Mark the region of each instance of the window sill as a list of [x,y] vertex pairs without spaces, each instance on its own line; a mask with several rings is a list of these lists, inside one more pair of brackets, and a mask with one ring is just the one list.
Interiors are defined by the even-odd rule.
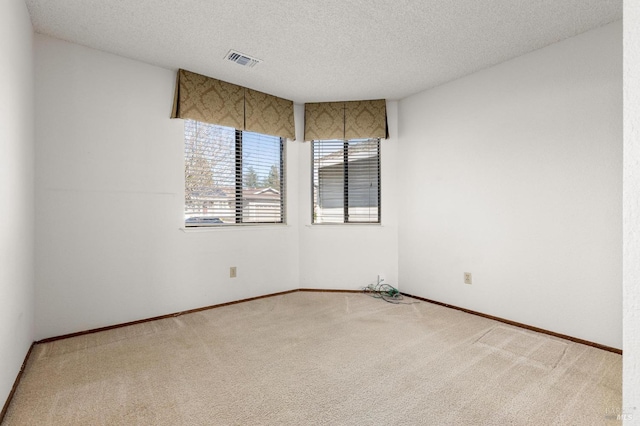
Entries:
[[304,227],[311,228],[342,228],[340,229],[349,228],[360,228],[364,227],[377,228],[381,228],[386,227],[379,223],[342,223],[344,224],[336,223],[325,223],[327,224],[321,223],[323,224],[308,224]]
[[287,224],[276,224],[272,225],[260,224],[244,224],[240,225],[230,225],[216,226],[194,227],[181,227],[178,229],[184,233],[216,232],[223,231],[237,231],[260,230],[280,230],[290,228],[291,226]]

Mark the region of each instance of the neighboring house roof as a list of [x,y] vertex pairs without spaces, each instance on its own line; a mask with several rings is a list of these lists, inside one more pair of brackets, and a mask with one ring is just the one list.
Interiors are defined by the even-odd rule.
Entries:
[[[350,146],[349,151],[348,161],[351,162],[376,157],[377,155],[377,147],[372,143],[363,142],[363,143],[354,144]],[[324,156],[315,158],[314,161],[319,168],[328,167],[334,165],[344,163],[344,152],[342,148]]]
[[[235,192],[235,187],[225,186],[227,187],[220,187],[191,192],[191,200],[208,201],[222,201],[234,198]],[[249,202],[254,201],[270,201],[279,203],[281,198],[280,191],[270,187],[265,188],[251,188],[243,189],[242,199]]]
[[[280,191],[277,190],[271,187],[267,187],[267,188],[260,189],[256,192],[254,192],[255,195],[262,194],[268,194],[266,193],[275,194],[280,194]],[[256,188],[252,189],[248,189],[245,191],[254,191]]]

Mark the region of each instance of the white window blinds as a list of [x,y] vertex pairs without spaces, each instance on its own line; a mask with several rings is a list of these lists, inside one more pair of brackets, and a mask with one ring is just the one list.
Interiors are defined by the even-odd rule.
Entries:
[[319,224],[326,223],[380,223],[380,139],[328,140],[313,140],[313,223]]
[[276,223],[284,223],[285,200],[284,181],[284,144],[282,138],[189,120],[185,120],[185,223],[187,227],[196,226],[211,226],[235,224]]

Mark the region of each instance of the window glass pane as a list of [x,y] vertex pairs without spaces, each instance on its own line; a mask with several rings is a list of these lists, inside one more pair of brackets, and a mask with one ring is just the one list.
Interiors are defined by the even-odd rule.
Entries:
[[348,142],[348,167],[347,171],[348,181],[348,222],[378,222],[378,210],[379,198],[378,184],[379,168],[378,139],[368,139],[366,140],[352,140]]
[[242,172],[243,179],[242,183],[243,197],[243,222],[282,222],[282,207],[283,203],[282,192],[281,141],[279,137],[269,136],[251,132],[242,132]]
[[314,163],[314,223],[344,223],[344,156],[345,152],[344,147],[344,141],[340,140],[335,140],[331,141],[313,141]]
[[233,208],[235,190],[234,186],[235,178],[235,132],[233,128],[213,125],[185,119],[185,220],[187,224],[207,224],[235,222],[235,214]]

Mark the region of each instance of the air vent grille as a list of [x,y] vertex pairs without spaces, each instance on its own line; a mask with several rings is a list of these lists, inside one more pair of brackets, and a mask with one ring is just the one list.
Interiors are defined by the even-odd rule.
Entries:
[[234,50],[230,50],[227,54],[225,58],[230,61],[234,62],[240,65],[248,67],[253,67],[258,64],[262,62],[262,60],[252,57]]

